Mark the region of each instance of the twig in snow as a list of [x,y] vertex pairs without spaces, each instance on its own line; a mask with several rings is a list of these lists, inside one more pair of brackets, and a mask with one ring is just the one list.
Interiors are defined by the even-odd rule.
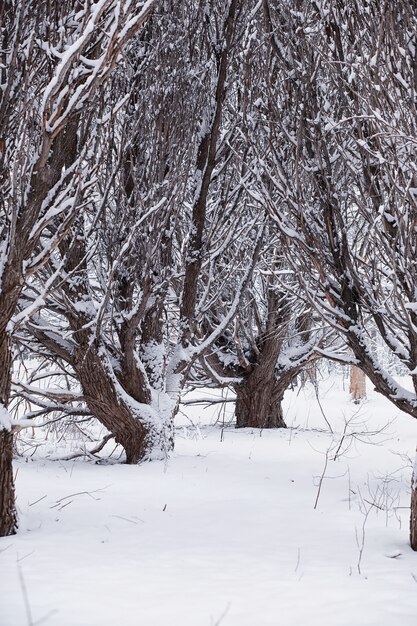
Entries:
[[31,610],[26,586],[21,568],[18,562],[17,564],[19,579],[23,595],[25,608],[26,612],[28,626],[34,626],[32,618]]
[[[64,508],[70,505],[73,501],[74,500],[70,500],[70,501],[64,504],[58,508],[58,511],[60,511]],[[50,507],[53,508],[55,507]]]
[[105,487],[94,490],[90,492],[88,491],[84,491],[70,494],[67,496],[63,497],[56,501],[56,504],[49,508],[54,508],[62,502],[67,499],[80,495],[87,495],[91,497],[92,499],[96,500],[100,500],[100,498],[96,498],[91,494],[95,493],[100,492],[104,490],[111,485],[106,485]]
[[314,385],[315,390],[315,394],[317,402],[323,417],[328,427],[330,432],[333,434],[333,430],[331,425],[324,411],[319,398],[318,387],[317,385]]
[[[358,530],[355,526],[355,532],[356,542],[358,547],[359,553],[357,565],[357,569],[360,576],[362,572],[361,569],[361,565],[365,543],[365,533],[366,523],[371,510],[372,506],[364,507],[364,517],[361,528],[361,537],[359,538],[358,534]],[[358,493],[362,503],[365,502],[361,494],[359,487],[358,488]]]
[[299,567],[300,563],[300,549],[298,546],[297,553],[297,559],[296,566],[294,570],[295,574],[296,573]]
[[314,506],[313,508],[316,509],[317,507],[321,491],[322,485],[327,469],[329,458],[329,449],[327,449],[325,455],[325,461],[322,473],[319,479],[318,489],[317,492],[315,501]]
[[225,609],[218,619],[214,622],[212,622],[212,626],[219,626],[222,621],[229,611],[231,604],[230,602],[229,602]]
[[19,563],[24,560],[28,557],[32,555],[34,552],[34,550],[32,550],[32,551],[23,556],[24,557],[17,558],[17,563]]
[[101,451],[110,439],[114,438],[114,434],[107,434],[99,444],[95,448],[91,450],[87,450],[85,446],[81,449],[63,457],[56,458],[52,458],[51,460],[64,461],[73,460],[73,459],[85,456],[89,457],[92,460],[97,461],[96,455]]
[[145,523],[144,520],[140,519],[141,518],[136,518],[138,521],[127,518],[123,516],[114,514],[110,517],[118,518],[128,522],[132,523],[136,525],[140,522]]
[[29,506],[32,506],[36,504],[41,501],[47,497],[46,493],[45,495],[41,497],[37,500],[31,503],[29,503]]

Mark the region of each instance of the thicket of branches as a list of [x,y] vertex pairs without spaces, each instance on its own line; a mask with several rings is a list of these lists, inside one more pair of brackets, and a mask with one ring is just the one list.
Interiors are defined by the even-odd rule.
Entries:
[[[16,527],[12,468],[13,432],[50,416],[95,417],[124,449],[127,463],[168,455],[173,445],[174,419],[186,384],[231,387],[236,395],[236,426],[285,427],[281,406],[284,392],[305,366],[324,356],[360,366],[380,392],[402,410],[417,418],[416,175],[416,2],[289,0],[240,3],[236,0],[212,0],[206,2],[88,0],[76,2],[0,2],[0,186],[0,358],[4,366],[0,375],[0,535],[12,534]],[[415,392],[403,390],[374,350],[375,336],[410,375]],[[35,354],[38,365],[27,378],[12,381],[13,360]],[[18,421],[9,413],[11,393],[30,407]]]

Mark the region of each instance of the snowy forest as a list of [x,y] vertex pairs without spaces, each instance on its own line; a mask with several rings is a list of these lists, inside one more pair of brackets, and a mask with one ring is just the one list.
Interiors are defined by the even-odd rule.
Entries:
[[361,0],[0,0],[0,538],[0,622],[3,626],[126,624],[200,626],[291,626],[307,620],[311,626],[410,626],[417,621],[417,467],[413,458],[417,436],[417,0]]

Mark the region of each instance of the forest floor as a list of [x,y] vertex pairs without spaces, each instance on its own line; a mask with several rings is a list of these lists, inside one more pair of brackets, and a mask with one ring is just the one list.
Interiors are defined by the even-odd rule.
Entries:
[[[84,459],[53,461],[49,456],[58,452],[51,438],[16,460],[16,479],[20,524],[18,535],[0,540],[0,625],[5,626],[120,626],[316,626],[414,626],[417,622],[417,556],[408,545],[409,487],[417,434],[417,422],[395,410],[389,403],[369,390],[368,399],[357,406],[350,401],[346,383],[339,377],[319,383],[319,405],[313,385],[289,392],[285,399],[287,430],[272,431],[236,430],[226,423],[232,407],[229,403],[225,417],[217,405],[208,409],[195,406],[180,417],[175,452],[167,463],[156,461],[138,466],[94,463]],[[63,437],[58,446],[59,454],[74,448],[75,443]]]

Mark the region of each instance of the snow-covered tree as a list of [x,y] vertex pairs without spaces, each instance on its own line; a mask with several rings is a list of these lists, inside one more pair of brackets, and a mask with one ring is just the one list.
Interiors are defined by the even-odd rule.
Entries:
[[0,4],[0,54],[1,60],[0,125],[0,360],[2,364],[0,378],[0,535],[12,534],[16,527],[12,465],[13,422],[7,409],[9,403],[12,361],[12,335],[21,324],[42,305],[54,279],[62,268],[56,268],[56,275],[43,285],[36,299],[26,308],[18,308],[18,303],[25,286],[33,275],[46,264],[65,236],[87,193],[94,176],[87,157],[89,149],[88,128],[99,100],[100,90],[117,63],[127,43],[141,27],[155,2],[135,3],[128,0],[99,0],[95,3],[73,2],[4,1]]
[[[279,79],[271,88],[276,106],[272,119],[276,122],[276,155],[265,167],[275,194],[269,194],[269,207],[287,240],[288,255],[308,298],[325,321],[337,329],[374,387],[400,409],[417,418],[417,357],[416,188],[415,138],[417,130],[416,99],[416,52],[417,20],[414,3],[356,2],[322,2],[298,2],[297,12],[270,11],[271,39],[276,52]],[[375,329],[393,357],[401,363],[409,375],[412,391],[402,387],[377,358],[372,346]]]
[[[245,251],[235,274],[223,265],[228,241],[234,239],[242,218],[231,196],[212,193],[221,151],[229,134],[223,115],[224,102],[233,87],[229,73],[232,50],[236,49],[237,3],[213,1],[210,12],[192,2],[176,8],[169,3],[150,19],[146,28],[127,56],[129,64],[109,86],[110,103],[115,94],[123,94],[124,103],[114,117],[108,158],[100,145],[96,148],[102,156],[98,187],[89,201],[96,206],[89,217],[88,208],[72,224],[67,236],[44,271],[49,277],[55,264],[64,268],[42,312],[31,319],[27,329],[51,354],[70,366],[80,386],[80,394],[66,397],[70,412],[82,402],[125,449],[128,463],[166,454],[172,445],[173,423],[181,391],[193,363],[223,333],[236,314],[241,296],[249,281],[258,249],[258,215],[252,221],[252,228],[239,228],[238,250]],[[200,323],[220,277],[229,298],[223,314],[209,330]],[[64,409],[61,396],[47,393],[39,405],[49,410],[55,396],[57,409]],[[21,389],[27,399],[35,400],[34,389]]]
[[[235,322],[204,355],[201,364],[214,385],[232,387],[236,395],[236,427],[275,428],[285,426],[281,403],[285,392],[303,368],[321,354],[316,350],[323,345],[323,335],[315,326],[310,304],[303,299],[285,256],[281,238],[273,224],[261,217],[265,222],[262,236],[263,240],[258,262],[249,287],[243,296]],[[274,156],[274,132],[269,128],[270,120],[268,104],[272,86],[277,77],[275,51],[271,48],[269,26],[265,27],[265,14],[268,8],[258,4],[248,18],[243,36],[243,51],[235,67],[236,95],[228,103],[227,115],[234,121],[235,132],[224,157],[224,166],[220,168],[216,183],[223,189],[233,187],[240,212],[247,205],[262,217],[265,210],[264,187],[273,195],[273,187],[262,174],[265,164]],[[206,324],[221,317],[222,303],[220,298],[213,301],[206,315]],[[230,247],[231,264],[233,268],[233,248]]]
[[[200,363],[207,378],[202,377],[206,384],[208,379],[212,386],[231,388],[236,395],[235,414],[237,427],[268,428],[286,427],[281,403],[285,392],[294,382],[301,370],[320,356],[318,350],[323,342],[323,333],[313,319],[311,308],[298,296],[296,282],[280,251],[279,238],[273,236],[274,224],[267,224],[263,231],[263,244],[260,250],[258,261],[250,283],[244,293],[234,322],[202,357]],[[206,313],[205,324],[220,317],[223,306],[222,300],[218,298]]]

